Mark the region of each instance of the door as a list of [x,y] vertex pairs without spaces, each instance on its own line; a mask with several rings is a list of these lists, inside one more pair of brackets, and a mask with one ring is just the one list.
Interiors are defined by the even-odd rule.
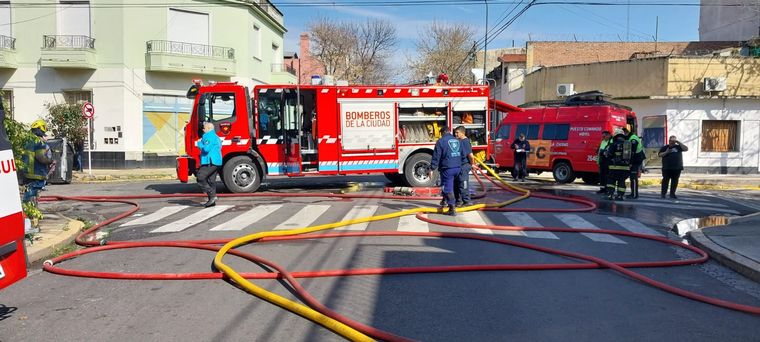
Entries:
[[501,167],[512,167],[513,165],[512,155],[510,147],[511,141],[510,136],[511,128],[511,124],[501,124],[495,133],[493,142],[494,146],[494,161]]
[[302,175],[301,163],[302,163],[300,138],[301,134],[301,115],[303,108],[298,97],[300,94],[293,89],[285,89],[283,93],[284,102],[283,111],[283,116],[282,135],[284,139],[284,143],[286,164],[285,168],[287,176],[298,176]]

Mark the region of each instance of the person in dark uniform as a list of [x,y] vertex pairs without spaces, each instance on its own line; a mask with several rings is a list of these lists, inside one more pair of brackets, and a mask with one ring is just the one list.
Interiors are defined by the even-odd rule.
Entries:
[[[455,178],[460,172],[462,161],[462,153],[460,141],[450,133],[448,131],[448,127],[444,126],[440,128],[442,135],[435,145],[431,162],[431,169],[428,176],[433,177],[434,169],[439,171],[443,188],[443,195],[448,205],[448,214],[452,216],[456,216],[456,210],[455,206],[456,202],[454,194],[454,182]],[[446,206],[442,206],[442,211]]]
[[608,193],[608,199],[613,200],[622,200],[626,189],[625,182],[630,173],[630,163],[632,151],[631,144],[624,134],[620,133],[615,135],[613,141],[608,147],[605,152],[605,157],[609,159],[609,172],[607,189]]
[[688,147],[679,142],[676,136],[670,136],[669,139],[668,145],[663,146],[659,151],[658,156],[662,157],[662,171],[661,198],[665,198],[668,188],[668,183],[670,183],[670,193],[669,197],[677,200],[676,191],[680,175],[683,169],[683,159],[682,152],[688,151]]
[[30,125],[34,138],[26,142],[22,159],[24,170],[20,173],[23,178],[26,185],[26,190],[21,201],[37,203],[36,202],[39,191],[45,187],[51,168],[55,166],[56,162],[52,158],[52,154],[49,148],[45,142],[45,137],[47,130],[47,126],[44,120],[37,120]]
[[527,176],[527,155],[530,151],[530,143],[526,139],[525,133],[520,133],[519,137],[511,144],[511,147],[514,151],[514,169],[512,174],[513,180],[518,181],[516,180],[524,181]]
[[596,192],[599,194],[607,194],[607,179],[609,171],[609,160],[604,156],[604,152],[611,141],[611,135],[609,131],[602,131],[602,140],[598,148],[597,159],[597,163],[599,167],[599,178],[600,190]]
[[458,126],[454,131],[454,135],[461,142],[462,162],[460,172],[455,181],[456,185],[454,191],[457,207],[472,205],[471,201],[469,183],[469,176],[472,169],[477,169],[478,168],[475,162],[471,144],[469,139],[466,135],[466,128],[463,126]]
[[216,134],[214,124],[210,122],[205,122],[203,126],[203,137],[197,142],[197,146],[200,150],[201,165],[196,174],[197,181],[202,190],[208,195],[208,201],[202,206],[207,207],[211,207],[215,205],[217,200],[216,191],[216,186],[215,182],[217,173],[222,164],[221,145],[218,135]]
[[623,132],[626,136],[626,139],[631,142],[632,151],[630,171],[631,194],[626,196],[627,199],[637,199],[639,196],[639,177],[645,158],[645,154],[643,150],[643,144],[641,138],[637,136],[634,132],[629,131],[628,128],[623,128]]

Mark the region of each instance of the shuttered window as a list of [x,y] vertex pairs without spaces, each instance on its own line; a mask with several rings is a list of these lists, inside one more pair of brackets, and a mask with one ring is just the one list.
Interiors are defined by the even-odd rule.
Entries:
[[702,122],[702,128],[701,149],[705,152],[738,152],[738,133],[740,125],[739,121],[717,120],[706,120]]
[[[11,22],[11,11],[10,2],[6,1],[0,1],[0,35],[8,37],[12,37]],[[7,48],[6,46],[2,48]]]
[[169,9],[169,13],[167,26],[167,40],[175,42],[180,42],[204,45],[209,45],[209,18],[208,14],[175,9]]
[[63,1],[59,4],[58,15],[58,34],[63,35],[82,36],[91,37],[91,28],[90,24],[91,20],[90,15],[90,6],[89,2],[83,1]]

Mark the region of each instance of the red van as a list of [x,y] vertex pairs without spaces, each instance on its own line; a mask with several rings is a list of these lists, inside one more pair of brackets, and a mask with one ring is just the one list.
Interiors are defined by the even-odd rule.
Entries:
[[514,154],[510,146],[520,133],[524,133],[531,146],[531,150],[527,160],[528,172],[552,171],[555,180],[560,183],[571,183],[579,176],[586,184],[595,184],[599,182],[598,167],[596,161],[598,147],[601,141],[601,133],[606,130],[614,134],[615,130],[627,127],[636,133],[636,114],[628,107],[606,101],[604,94],[598,91],[591,91],[570,96],[565,101],[545,102],[524,105],[525,112],[510,112],[497,127],[492,136],[491,145],[492,157],[497,167],[502,170],[512,170],[514,163]]

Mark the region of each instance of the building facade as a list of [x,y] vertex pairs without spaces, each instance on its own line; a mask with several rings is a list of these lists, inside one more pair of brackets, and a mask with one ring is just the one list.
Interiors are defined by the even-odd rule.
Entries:
[[612,96],[613,101],[633,108],[639,119],[639,133],[643,138],[645,146],[652,149],[648,155],[650,166],[655,167],[659,160],[652,151],[665,144],[668,136],[675,135],[691,149],[683,154],[686,171],[716,173],[760,173],[760,58],[751,57],[710,55],[689,57],[684,56],[658,57],[542,68],[527,75],[524,84],[527,102],[558,100],[559,85],[571,85],[575,92],[600,90]]
[[[760,1],[756,0],[701,0],[699,30],[700,41],[714,41],[725,40],[746,41],[754,38],[760,36]],[[721,5],[734,5],[732,6],[719,6]]]
[[116,168],[171,166],[176,155],[184,153],[183,129],[193,103],[184,96],[193,79],[208,81],[234,81],[250,87],[256,84],[295,82],[295,75],[282,68],[284,24],[282,12],[266,0],[241,2],[235,1],[210,2],[194,0],[170,0],[152,5],[136,0],[51,1],[31,0],[15,6],[15,0],[0,5],[0,87],[11,100],[16,119],[25,123],[44,117],[47,113],[46,105],[68,102],[88,101],[94,103],[95,115],[91,124],[92,132],[88,146],[91,150],[93,167]]

